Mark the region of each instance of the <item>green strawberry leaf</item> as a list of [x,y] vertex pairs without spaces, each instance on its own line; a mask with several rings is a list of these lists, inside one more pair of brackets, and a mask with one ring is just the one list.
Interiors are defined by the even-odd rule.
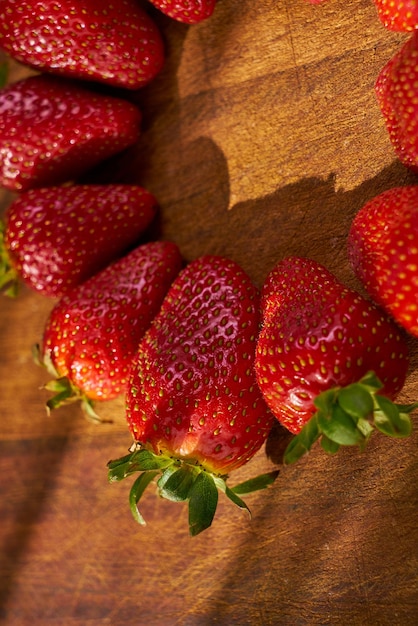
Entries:
[[79,395],[75,393],[74,389],[67,377],[63,377],[49,381],[44,386],[45,389],[54,393],[54,396],[49,399],[46,403],[46,405],[48,412],[53,410],[65,403],[80,399]]
[[167,480],[158,482],[160,496],[171,501],[184,501],[188,499],[192,487],[196,479],[196,473],[190,466],[183,464],[168,476]]
[[173,464],[173,462],[171,458],[156,455],[146,449],[142,448],[117,459],[108,462],[108,473],[109,481],[112,482],[120,481],[136,472],[140,471],[161,470]]
[[189,492],[189,530],[191,535],[195,536],[207,528],[211,525],[216,511],[218,500],[218,491],[213,477],[205,471],[201,471],[197,476]]
[[320,393],[314,400],[314,404],[317,409],[325,414],[329,413],[331,411],[332,407],[335,403],[336,395],[338,391],[338,388],[333,388]]
[[227,497],[231,501],[237,506],[240,508],[247,510],[250,516],[251,516],[251,512],[248,506],[245,502],[245,501],[240,498],[234,490],[225,485],[225,489],[224,492]]
[[274,470],[274,471],[264,474],[258,476],[238,484],[231,488],[234,494],[245,495],[259,490],[264,489],[273,484],[280,472],[280,470]]
[[354,383],[340,390],[338,394],[338,403],[342,410],[356,421],[361,418],[366,418],[372,414],[374,407],[373,398],[368,389],[360,383]]
[[317,416],[318,424],[320,432],[324,434],[329,439],[339,445],[355,445],[360,443],[364,438],[362,434],[357,428],[356,424],[350,416],[346,413],[337,405],[332,407],[330,414],[325,414],[321,411],[318,411]]
[[224,479],[220,477],[213,477],[215,484],[219,490],[223,492],[234,504],[240,508],[247,510],[250,515],[251,515],[250,511],[247,505],[234,491],[234,490],[228,487]]
[[369,391],[373,395],[383,388],[383,385],[379,379],[373,371],[370,371],[362,377],[358,382]]
[[317,414],[314,414],[312,418],[304,425],[299,434],[292,439],[288,445],[284,453],[283,460],[283,464],[291,464],[297,461],[308,452],[320,436],[320,432],[318,424]]
[[84,415],[87,419],[93,423],[97,424],[108,423],[113,423],[111,419],[105,420],[98,415],[95,410],[93,402],[88,398],[82,395],[81,396],[81,407]]
[[52,360],[49,354],[42,355],[41,348],[39,344],[32,345],[32,357],[35,364],[46,369],[49,374],[55,379],[59,379],[60,377],[52,362]]
[[178,469],[179,465],[175,464],[173,463],[174,464],[167,466],[168,467],[163,469],[163,472],[158,481],[158,487],[160,491],[164,488],[165,483],[172,474]]
[[320,442],[321,446],[326,453],[332,455],[336,453],[337,453],[340,448],[340,444],[337,443],[329,439],[326,435],[322,435]]
[[148,485],[154,478],[158,473],[158,471],[150,471],[141,473],[134,482],[131,488],[129,496],[129,503],[131,512],[135,520],[140,524],[144,526],[146,523],[144,519],[139,510],[137,505],[145,490]]
[[377,429],[384,434],[392,437],[401,438],[409,436],[412,430],[412,425],[411,420],[408,414],[400,412],[398,406],[385,397],[376,395],[375,398],[376,408],[374,414],[374,422]]
[[409,414],[410,413],[414,410],[418,408],[418,402],[414,402],[416,403],[405,404],[405,405],[396,403],[396,405],[400,413],[405,413]]
[[371,434],[373,433],[374,429],[373,425],[366,419],[364,418],[359,418],[357,422],[357,428],[363,436],[365,440],[364,444],[365,443],[366,443]]

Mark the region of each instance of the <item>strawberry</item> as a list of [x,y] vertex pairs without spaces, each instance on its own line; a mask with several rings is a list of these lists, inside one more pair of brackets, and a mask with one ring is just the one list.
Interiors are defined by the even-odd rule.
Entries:
[[382,69],[377,78],[375,85],[376,96],[384,118],[391,142],[398,157],[403,164],[418,173],[418,134],[416,130],[416,123],[418,112],[418,31],[411,36],[411,37]]
[[384,26],[390,30],[399,32],[408,31],[412,31],[418,27],[418,5],[417,0],[374,0],[379,17]]
[[413,335],[418,337],[418,186],[405,186],[387,190],[365,204],[353,220],[348,239],[349,257],[355,272],[372,298],[385,308],[396,320]]
[[210,17],[214,11],[216,0],[150,0],[153,5],[163,13],[173,19],[188,24],[196,24]]
[[[292,441],[290,450],[285,455],[285,461],[296,460],[321,434],[323,447],[332,453],[342,444],[364,445],[375,426],[388,434],[405,435],[410,433],[410,419],[388,399],[394,398],[402,388],[408,368],[408,348],[402,333],[391,319],[375,305],[342,284],[320,264],[312,260],[290,256],[278,263],[269,274],[262,291],[263,326],[258,339],[255,366],[258,383],[267,403],[281,424],[300,437]],[[374,407],[374,425],[370,422]]]
[[99,0],[44,0],[40,2],[32,0],[2,0],[0,7],[0,46],[16,60],[44,72],[59,74],[67,77],[96,81],[123,88],[138,89],[151,81],[161,70],[164,60],[164,49],[161,35],[156,25],[135,0],[119,0],[113,3],[104,3]]
[[69,292],[55,305],[46,323],[42,346],[39,351],[40,360],[54,376],[55,380],[48,384],[46,388],[57,393],[47,403],[48,408],[52,409],[67,401],[81,400],[87,413],[94,416],[91,401],[112,399],[125,392],[133,357],[144,334],[160,307],[166,292],[181,268],[181,257],[177,246],[170,242],[152,242],[140,246]]
[[259,295],[249,278],[237,264],[223,257],[205,256],[190,263],[177,277],[163,302],[161,309],[141,342],[132,370],[127,393],[127,420],[134,439],[133,453],[109,463],[109,480],[120,480],[137,471],[141,471],[131,490],[131,508],[138,522],[145,523],[137,508],[137,502],[148,482],[161,472],[158,484],[160,496],[173,500],[189,500],[189,527],[192,535],[198,534],[211,524],[216,509],[218,488],[239,506],[247,507],[237,495],[267,486],[276,476],[277,472],[253,479],[233,489],[226,486],[226,475],[249,461],[266,439],[274,419],[264,402],[256,383],[253,365],[259,321]]
[[0,90],[0,184],[14,191],[22,191],[34,187],[49,186],[77,177],[98,163],[134,144],[139,136],[141,115],[137,107],[121,99],[102,95],[81,87],[72,82],[45,75],[40,75],[23,79]]
[[155,216],[157,203],[153,195],[141,187],[132,185],[110,185],[77,185],[34,189],[24,192],[14,200],[6,212],[3,259],[3,268],[0,263],[0,284],[7,284],[14,294],[18,276],[33,289],[47,296],[59,297],[97,272],[137,242],[138,238]]

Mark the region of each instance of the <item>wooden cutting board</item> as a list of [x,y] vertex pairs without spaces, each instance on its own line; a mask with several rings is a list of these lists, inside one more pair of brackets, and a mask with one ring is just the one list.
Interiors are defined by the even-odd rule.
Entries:
[[[77,407],[67,407],[48,417],[44,411],[46,374],[32,363],[31,346],[40,340],[44,323],[53,302],[23,288],[17,301],[0,300],[1,458],[0,617],[6,625],[56,625],[221,626],[415,626],[418,621],[418,463],[416,431],[408,441],[395,442],[376,437],[365,454],[349,449],[330,459],[317,449],[296,465],[283,469],[273,488],[247,498],[253,518],[221,501],[213,527],[195,538],[188,537],[186,507],[157,499],[152,489],[144,496],[142,511],[149,525],[143,528],[134,523],[126,503],[130,484],[107,484],[106,462],[125,453],[131,441],[124,422],[123,399],[102,406],[101,415],[114,423],[95,426],[85,421]],[[241,264],[259,286],[277,260],[290,253],[316,258],[349,285],[359,287],[346,261],[346,238],[352,218],[367,199],[390,187],[418,181],[396,161],[372,90],[377,73],[406,37],[386,31],[378,20],[372,0],[330,0],[320,7],[301,0],[220,0],[211,19],[195,27],[182,26],[152,11],[166,40],[167,62],[162,74],[142,92],[123,94],[141,107],[144,115],[143,133],[138,145],[102,166],[89,176],[90,181],[136,182],[149,188],[160,200],[161,214],[152,236],[175,240],[187,261],[206,253],[224,254]],[[418,398],[417,342],[411,339],[412,364],[401,401]],[[235,473],[237,482],[274,466],[263,449],[249,465]],[[26,69],[14,64],[11,81],[28,73]],[[4,209],[14,196],[2,191],[1,200]]]

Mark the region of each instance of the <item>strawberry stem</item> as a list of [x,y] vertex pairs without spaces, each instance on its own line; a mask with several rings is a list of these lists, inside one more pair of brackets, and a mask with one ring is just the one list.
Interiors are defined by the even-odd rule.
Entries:
[[359,382],[351,384],[343,388],[337,387],[321,393],[314,401],[317,411],[296,436],[291,441],[284,452],[283,463],[288,464],[294,463],[310,450],[313,444],[319,439],[324,451],[330,454],[335,454],[341,446],[350,445],[358,445],[360,449],[364,450],[371,435],[377,430],[388,436],[396,438],[404,438],[410,435],[412,428],[412,424],[409,414],[418,407],[418,402],[407,405],[396,404],[384,396],[377,393],[384,386],[373,372],[368,372]]
[[149,483],[159,476],[156,485],[160,496],[171,501],[180,502],[188,501],[189,517],[189,531],[192,536],[196,536],[211,525],[216,511],[219,491],[223,493],[237,506],[250,512],[247,505],[238,494],[246,494],[257,490],[266,488],[273,483],[279,474],[279,469],[246,481],[232,488],[226,485],[227,476],[217,476],[205,470],[202,466],[193,464],[161,454],[156,454],[138,444],[134,444],[129,454],[108,462],[108,476],[109,482],[117,482],[140,471],[140,474],[131,487],[129,498],[130,509],[135,520],[142,525],[146,523],[138,508],[138,503]]

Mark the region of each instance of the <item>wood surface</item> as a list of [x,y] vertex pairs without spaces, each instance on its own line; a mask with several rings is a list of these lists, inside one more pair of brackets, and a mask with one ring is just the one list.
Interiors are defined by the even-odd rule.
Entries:
[[[10,625],[212,626],[415,626],[418,622],[418,480],[417,427],[409,440],[395,442],[376,436],[364,454],[350,448],[331,458],[316,448],[296,465],[284,468],[272,489],[247,497],[253,519],[222,500],[212,527],[197,537],[188,537],[186,506],[159,500],[150,488],[141,509],[148,523],[144,529],[133,521],[126,501],[131,482],[109,485],[105,463],[125,453],[131,441],[125,424],[122,399],[100,406],[101,415],[114,421],[99,426],[86,422],[77,406],[62,408],[49,417],[44,410],[46,373],[32,362],[31,346],[38,342],[53,302],[23,288],[17,300],[0,299],[0,466],[1,512],[0,535],[0,622]],[[378,20],[372,0],[329,0],[319,7],[302,0],[220,0],[210,21],[188,28],[151,10],[166,40],[167,62],[161,75],[141,92],[122,94],[138,104],[144,113],[143,133],[138,145],[89,173],[88,181],[138,182],[158,196],[162,211],[150,236],[175,240],[187,261],[206,253],[224,254],[241,264],[259,286],[278,259],[288,254],[307,255],[321,262],[348,284],[359,288],[346,260],[346,238],[352,218],[366,200],[389,187],[418,181],[396,160],[374,97],[373,84],[378,72],[406,37],[386,31]],[[251,463],[238,471],[231,484],[272,468],[280,444],[272,438]],[[412,363],[401,401],[418,399],[417,342],[411,339]],[[27,73],[27,69],[13,63],[11,81]],[[4,209],[14,196],[3,191],[0,198]]]

